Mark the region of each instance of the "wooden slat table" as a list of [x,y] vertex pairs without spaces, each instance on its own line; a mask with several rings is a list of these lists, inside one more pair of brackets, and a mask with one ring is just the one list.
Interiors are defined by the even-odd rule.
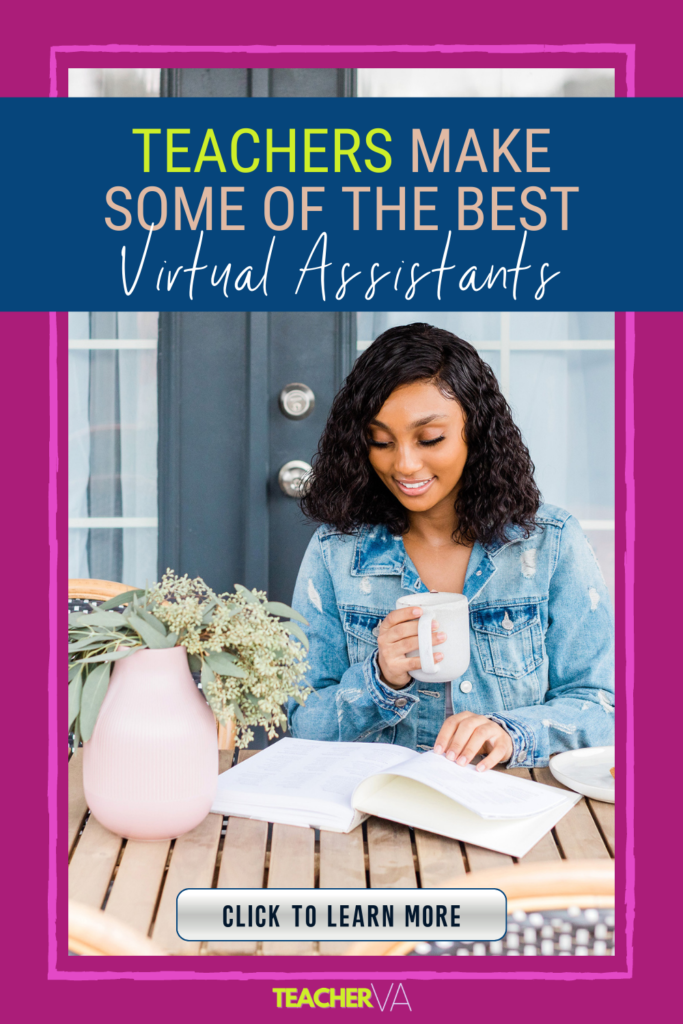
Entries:
[[[69,764],[69,897],[104,911],[150,937],[172,955],[341,955],[349,943],[215,942],[186,942],[178,938],[175,926],[175,895],[184,887],[325,888],[433,888],[454,885],[469,871],[511,866],[513,858],[467,844],[373,817],[347,835],[335,833],[308,829],[211,814],[191,832],[172,842],[145,843],[123,840],[104,829],[88,811],[82,784],[82,751],[76,751]],[[614,856],[614,805],[583,799],[519,862],[528,863],[564,859],[609,858]],[[547,768],[529,770],[513,769],[515,775],[562,788]],[[221,751],[220,771],[227,770],[233,761],[233,751]],[[238,760],[255,755],[257,751],[241,751]]]

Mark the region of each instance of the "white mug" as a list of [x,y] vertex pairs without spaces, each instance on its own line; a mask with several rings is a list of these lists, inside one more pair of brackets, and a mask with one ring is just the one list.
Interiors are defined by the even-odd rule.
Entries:
[[[401,597],[396,603],[396,609],[420,606],[424,610],[418,622],[418,639],[419,649],[406,654],[408,658],[420,657],[422,668],[418,671],[409,671],[410,676],[419,681],[441,683],[456,679],[466,671],[469,665],[470,657],[468,600],[464,595],[456,593],[438,592]],[[446,633],[446,640],[432,648],[432,624],[434,620],[439,621],[440,631]],[[437,663],[433,656],[434,650],[443,653],[443,660]]]

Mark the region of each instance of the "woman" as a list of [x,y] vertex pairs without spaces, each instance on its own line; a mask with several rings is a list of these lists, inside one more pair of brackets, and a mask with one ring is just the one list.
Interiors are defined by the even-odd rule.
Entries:
[[[599,567],[577,521],[562,509],[541,503],[530,457],[491,369],[470,344],[443,330],[419,323],[387,330],[361,355],[333,403],[302,509],[322,525],[311,540],[299,573],[293,605],[309,621],[309,683],[315,690],[304,704],[290,707],[291,735],[313,739],[396,743],[420,750],[432,749],[463,765],[482,753],[477,769],[545,765],[556,751],[613,743],[613,624],[610,602]],[[431,591],[462,592],[469,600],[471,659],[464,676],[442,685],[417,682],[409,675],[421,662],[405,655],[416,650],[420,607],[394,609],[398,597]],[[445,638],[436,626],[434,645]]]

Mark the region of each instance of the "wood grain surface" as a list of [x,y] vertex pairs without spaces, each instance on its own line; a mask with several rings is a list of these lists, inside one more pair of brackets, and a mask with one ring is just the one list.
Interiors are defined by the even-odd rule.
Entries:
[[[349,949],[349,942],[185,942],[177,936],[175,921],[176,894],[186,887],[255,888],[379,888],[432,888],[456,886],[468,871],[515,867],[513,858],[431,833],[374,817],[348,834],[320,831],[317,843],[315,830],[210,813],[196,829],[172,842],[146,843],[123,840],[106,829],[87,811],[82,778],[82,750],[74,753],[69,763],[68,846],[70,852],[69,897],[94,908],[105,908],[105,914],[152,938],[171,955],[342,955]],[[562,860],[607,860],[614,855],[614,805],[583,799],[518,863],[543,865]],[[562,788],[547,768],[529,769],[512,769],[514,775]],[[233,750],[221,750],[220,771],[228,770],[233,761]],[[259,751],[240,751],[238,762],[257,755]]]

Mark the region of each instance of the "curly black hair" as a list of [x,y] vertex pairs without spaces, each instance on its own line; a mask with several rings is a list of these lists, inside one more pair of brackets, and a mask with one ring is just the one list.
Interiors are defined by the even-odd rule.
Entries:
[[506,541],[509,526],[520,526],[527,537],[533,529],[541,497],[534,480],[534,466],[493,372],[470,344],[449,332],[422,322],[385,330],[360,357],[335,398],[314,461],[308,489],[300,504],[309,519],[335,527],[344,533],[352,533],[362,525],[384,524],[393,535],[401,536],[409,527],[408,511],[382,482],[369,463],[368,426],[395,388],[419,381],[430,381],[461,405],[465,419],[465,432],[468,454],[454,506],[458,525],[454,538],[464,543]]

